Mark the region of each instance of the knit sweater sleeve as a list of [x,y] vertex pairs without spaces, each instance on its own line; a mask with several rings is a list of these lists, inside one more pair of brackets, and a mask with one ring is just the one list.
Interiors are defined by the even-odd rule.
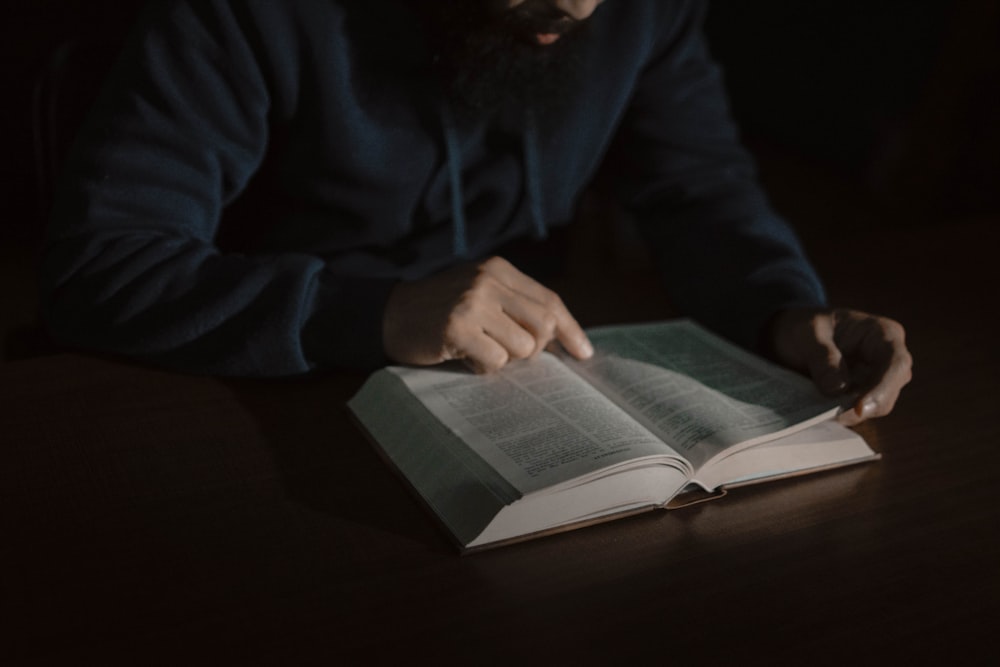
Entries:
[[[67,345],[125,355],[190,372],[230,375],[292,375],[327,366],[373,366],[384,362],[381,341],[381,314],[392,281],[335,276],[320,257],[294,253],[266,256],[224,253],[214,244],[223,207],[239,195],[263,159],[268,143],[268,119],[275,90],[254,44],[253,21],[281,20],[280,3],[256,3],[276,16],[254,18],[243,3],[209,0],[200,3],[162,2],[134,34],[70,156],[55,207],[42,266],[43,312],[54,338]],[[288,80],[281,95],[294,96],[294,81]]]
[[719,71],[710,57],[701,30],[706,3],[690,0],[661,5],[665,14],[654,55],[641,76],[622,129],[617,152],[625,168],[621,170],[620,189],[647,240],[674,304],[683,312],[748,348],[758,347],[763,327],[772,315],[784,307],[824,305],[826,297],[820,281],[790,226],[773,212],[756,181],[754,165],[740,145],[737,131],[731,118]]

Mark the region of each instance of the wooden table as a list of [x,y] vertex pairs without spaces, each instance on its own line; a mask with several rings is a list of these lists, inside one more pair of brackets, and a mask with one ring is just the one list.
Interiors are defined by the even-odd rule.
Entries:
[[878,463],[736,491],[724,500],[673,512],[658,512],[462,558],[350,424],[343,404],[364,379],[359,374],[284,381],[240,381],[184,376],[96,358],[64,355],[0,365],[0,655],[28,662],[166,664],[201,662],[297,664],[318,657],[337,665],[423,658],[429,663],[627,663],[643,658],[668,663],[926,664],[934,657],[952,664],[983,664],[998,657],[995,635],[1000,627],[1000,422],[996,403],[1000,365],[996,329],[993,225],[983,223],[864,238],[829,239],[819,256],[837,300],[895,315],[908,324],[917,375],[894,415],[861,430],[885,458]]

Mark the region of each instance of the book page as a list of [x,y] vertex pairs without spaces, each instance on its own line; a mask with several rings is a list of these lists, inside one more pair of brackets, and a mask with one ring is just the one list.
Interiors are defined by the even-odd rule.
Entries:
[[380,452],[418,494],[462,546],[474,540],[502,509],[521,498],[521,494],[432,415],[395,374],[380,370],[373,374],[354,397],[348,402],[348,406]]
[[536,360],[512,363],[501,372],[489,375],[476,375],[457,365],[430,369],[390,368],[433,414],[518,490],[526,494],[638,458],[653,456],[674,456],[673,466],[686,470],[687,466],[680,457],[645,428],[627,415],[622,409],[569,370],[554,356],[544,353]]
[[791,435],[778,438],[729,456],[723,455],[702,471],[694,481],[708,491],[723,485],[732,486],[752,483],[759,480],[785,476],[826,466],[843,465],[878,458],[860,435],[835,421],[825,421]]
[[652,324],[600,328],[587,332],[597,352],[590,361],[566,363],[607,395],[647,428],[684,455],[697,468],[719,453],[738,444],[746,447],[832,417],[838,409],[837,402],[822,396],[808,379],[764,361],[713,335],[688,320]]

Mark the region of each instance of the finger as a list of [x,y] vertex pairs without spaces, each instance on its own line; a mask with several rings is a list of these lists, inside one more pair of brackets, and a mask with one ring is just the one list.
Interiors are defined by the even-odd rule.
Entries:
[[862,344],[862,351],[878,369],[872,386],[866,390],[858,400],[853,411],[857,417],[858,421],[887,415],[892,411],[904,386],[912,380],[912,358],[905,344],[905,332],[897,322],[878,317]]
[[[442,339],[442,360],[461,360],[470,368],[478,373],[488,373],[501,369],[510,361],[510,351],[496,338],[518,340],[518,327],[502,314],[498,306],[484,307],[477,300],[471,299],[464,302],[454,309],[448,319]],[[520,334],[528,339],[526,344],[529,348],[533,347],[533,338],[526,332],[520,329]],[[487,332],[486,327],[499,332],[495,337]],[[511,327],[504,329],[502,325],[505,319]],[[511,346],[517,348],[519,343],[513,342]]]
[[[504,292],[500,300],[501,314],[505,322],[497,324],[497,333],[505,338],[501,342],[509,347],[516,358],[534,358],[555,339],[558,322],[556,315],[546,306],[520,293],[503,286]],[[504,340],[510,340],[512,344],[517,343],[516,353]],[[516,328],[520,334],[512,330]],[[527,336],[527,341],[521,334]]]
[[850,427],[859,424],[864,420],[857,411],[856,406],[843,411],[837,416],[836,421],[842,425]]
[[848,384],[843,362],[843,355],[835,340],[836,319],[829,315],[824,314],[815,316],[810,320],[811,335],[807,335],[804,342],[804,356],[805,364],[810,376],[821,391],[829,395],[841,393],[847,389]]
[[455,358],[460,359],[473,371],[480,374],[486,374],[498,371],[504,367],[510,361],[510,357],[506,349],[493,338],[482,332],[478,335],[469,337],[463,341],[463,346],[455,350]]
[[566,310],[562,316],[557,315],[558,324],[556,330],[556,338],[571,355],[577,359],[582,360],[592,358],[594,351],[593,347],[579,323]]
[[856,378],[856,384],[862,391],[853,408],[841,415],[841,421],[849,425],[857,424],[864,420],[889,414],[893,409],[902,389],[912,378],[912,358],[906,346],[904,329],[900,324],[890,319],[853,311],[843,311],[837,331],[837,340],[851,361],[851,374]]
[[593,354],[593,348],[583,329],[554,292],[548,302],[543,304],[519,302],[511,308],[510,315],[533,334],[537,344],[532,356],[536,355],[546,348],[555,339],[573,356],[578,359],[590,358]]
[[[582,328],[556,293],[542,285],[522,272],[502,258],[497,257],[487,261],[486,269],[513,293],[527,298],[528,302],[513,299],[505,302],[505,310],[535,336],[537,344],[535,354],[539,353],[554,339],[558,340],[571,355],[579,359],[585,359],[593,356],[593,348]],[[541,310],[532,307],[529,301],[541,306]]]
[[471,278],[471,285],[465,286],[469,279],[460,276],[460,285],[463,290],[456,304],[452,305],[443,328],[442,339],[445,359],[463,359],[469,367],[478,372],[491,372],[500,369],[512,359],[528,358],[538,346],[533,335],[504,312],[503,302],[526,301],[524,297],[512,298],[513,292],[486,268],[485,264],[476,267],[477,274]]
[[[526,359],[535,356],[551,339],[551,331],[547,334],[541,329],[531,326],[526,322],[536,319],[537,315],[529,319],[526,315],[521,317],[513,316],[504,309],[499,308],[481,324],[484,333],[504,348],[510,359]],[[518,304],[520,311],[541,310],[540,306],[529,304]]]

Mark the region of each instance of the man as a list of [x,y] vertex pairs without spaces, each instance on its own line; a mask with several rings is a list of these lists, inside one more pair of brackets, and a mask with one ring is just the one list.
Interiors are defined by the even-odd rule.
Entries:
[[[557,342],[578,358],[592,354],[585,334],[557,296],[495,253],[505,242],[541,236],[570,219],[579,196],[609,153],[616,155],[617,191],[640,225],[677,307],[725,335],[809,373],[829,393],[864,389],[846,422],[887,414],[910,375],[902,328],[891,320],[827,307],[822,288],[790,229],[769,210],[735,136],[718,78],[699,31],[705,4],[699,0],[177,0],[155,4],[130,42],[69,161],[43,266],[48,320],[56,337],[70,344],[113,351],[188,370],[222,374],[288,375],[321,368],[399,363],[427,365],[460,358],[478,371],[491,372]],[[256,217],[266,219],[266,236],[251,253],[226,251],[220,243],[220,221],[230,203],[257,187],[264,174],[278,184]]]

